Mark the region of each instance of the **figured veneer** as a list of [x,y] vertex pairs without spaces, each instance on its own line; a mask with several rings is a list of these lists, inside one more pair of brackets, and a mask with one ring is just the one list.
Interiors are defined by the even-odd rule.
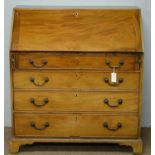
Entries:
[[[101,90],[128,90],[132,90],[137,91],[139,87],[139,72],[128,72],[130,73],[121,72],[117,73],[117,79],[118,83],[111,85],[111,74],[110,72],[106,72],[94,71],[96,72],[88,71],[80,72],[73,70],[75,71],[38,71],[15,71],[13,75],[14,79],[14,88],[17,89],[52,89],[56,88],[65,89],[69,88],[70,89],[83,89],[83,90],[87,89],[94,90],[92,89]],[[106,80],[107,78],[108,82]]]
[[40,114],[20,114],[16,113],[14,117],[15,117],[15,136],[21,136],[28,137],[26,136],[32,137],[30,136],[37,137],[90,137],[106,137],[111,138],[109,137],[118,138],[125,138],[130,137],[135,138],[137,137],[138,127],[137,122],[138,124],[138,120],[137,116],[133,115],[117,115],[109,114],[111,115],[97,114]]
[[[139,100],[139,95],[135,92],[114,92],[116,93],[108,92],[83,92],[73,91],[75,92],[69,91],[19,91],[15,91],[14,94],[14,109],[17,111],[51,111],[51,112],[58,111],[85,111],[90,112],[88,111],[94,112],[92,111],[103,112],[138,112]],[[105,101],[108,100],[108,102]]]
[[111,71],[114,66],[117,71],[121,70],[126,71],[132,71],[136,70],[137,60],[137,56],[133,54],[107,54],[106,55],[101,53],[96,55],[92,54],[81,53],[79,54],[66,54],[64,55],[63,53],[59,54],[45,54],[39,53],[37,54],[18,54],[16,57],[17,61],[16,68],[19,69],[45,69],[92,69],[109,70]]
[[[13,30],[13,38],[11,46],[11,50],[16,51],[28,51],[32,50],[39,51],[77,51],[87,52],[88,51],[92,52],[105,51],[117,51],[122,52],[126,51],[133,52],[141,52],[142,50],[140,16],[140,9],[90,9],[75,9],[53,10],[41,9],[43,10],[35,9],[16,9],[14,13],[15,19]],[[77,13],[77,15],[74,14]]]
[[[143,47],[140,9],[136,8],[125,8],[75,9],[60,9],[16,8],[14,11],[14,19],[12,33],[12,39],[10,53],[10,64],[12,108],[12,130],[13,136],[10,145],[10,153],[18,153],[21,145],[31,144],[39,142],[50,143],[48,142],[71,143],[115,143],[132,147],[135,154],[142,154],[141,125],[142,90],[143,58]],[[116,79],[112,78],[112,74],[116,75]]]

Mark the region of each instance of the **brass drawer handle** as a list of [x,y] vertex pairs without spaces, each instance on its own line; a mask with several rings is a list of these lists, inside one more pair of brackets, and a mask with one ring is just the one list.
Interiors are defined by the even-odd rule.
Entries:
[[105,105],[106,104],[110,107],[119,107],[123,102],[123,100],[121,98],[117,100],[117,104],[113,104],[109,103],[109,101],[106,97],[104,100]]
[[105,77],[104,80],[104,82],[111,86],[117,86],[121,84],[122,82],[123,84],[124,79],[123,78],[119,78],[117,82],[112,82],[108,79],[110,78]]
[[31,103],[36,106],[40,107],[41,106],[45,106],[49,101],[49,99],[47,98],[45,98],[42,104],[37,104],[34,98],[32,98],[30,99],[30,103]]
[[113,128],[108,126],[110,125],[106,122],[104,122],[103,125],[104,128],[106,128],[111,131],[116,131],[121,128],[122,128],[122,123],[119,122],[116,127]]
[[33,120],[30,124],[31,127],[37,130],[44,130],[50,126],[48,122],[45,122],[43,126],[43,127],[40,128],[36,126],[35,122]]
[[48,60],[42,60],[42,64],[40,65],[35,64],[35,62],[31,59],[29,59],[29,65],[30,63],[33,67],[37,68],[41,68],[46,65],[48,64]]
[[42,86],[46,84],[49,80],[49,78],[48,77],[44,77],[43,81],[44,79],[43,83],[39,84],[41,83],[36,83],[36,81],[34,77],[30,77],[30,82],[31,82],[36,86]]
[[109,60],[105,60],[105,64],[109,66],[111,68],[117,68],[115,69],[119,68],[124,65],[125,61],[124,63],[124,60],[120,60],[118,63],[118,65],[114,66],[112,66],[110,61]]

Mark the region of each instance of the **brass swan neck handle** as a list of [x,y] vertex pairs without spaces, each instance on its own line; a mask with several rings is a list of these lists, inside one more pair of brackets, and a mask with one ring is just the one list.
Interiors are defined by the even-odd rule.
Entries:
[[36,79],[34,77],[30,77],[30,82],[31,82],[36,86],[40,86],[38,87],[45,85],[49,80],[49,78],[47,77],[45,77],[43,78],[43,82],[41,83],[36,83]]
[[117,123],[116,127],[110,127],[108,123],[106,122],[104,122],[103,125],[103,127],[111,131],[116,131],[120,129],[121,127],[122,129],[122,123],[118,122],[120,123]]
[[41,68],[48,64],[48,60],[42,60],[42,64],[41,65],[37,64],[35,64],[34,60],[30,59],[29,60],[29,65],[30,63],[33,67],[37,68]]
[[105,77],[104,80],[104,82],[111,86],[117,86],[121,84],[122,82],[123,84],[124,79],[122,78],[120,78],[116,81],[118,82],[111,82],[108,77]]
[[109,102],[108,98],[105,98],[104,101],[104,103],[108,105],[110,107],[119,107],[123,102],[123,100],[121,98],[117,100],[117,103],[113,104]]
[[30,124],[31,127],[37,130],[44,130],[50,126],[49,122],[45,122],[43,125],[43,127],[37,127],[36,123],[35,123],[33,120]]
[[111,68],[113,69],[113,68],[117,69],[124,65],[125,64],[124,60],[120,60],[116,66],[112,66],[110,61],[109,60],[105,60],[105,64]]
[[47,98],[44,99],[42,104],[37,104],[35,99],[33,98],[30,99],[30,103],[31,103],[36,106],[38,107],[45,106],[49,101],[49,99]]

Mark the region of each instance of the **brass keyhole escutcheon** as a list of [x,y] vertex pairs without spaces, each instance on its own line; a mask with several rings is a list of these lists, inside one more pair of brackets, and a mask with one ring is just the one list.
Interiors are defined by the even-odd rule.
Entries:
[[80,74],[78,73],[75,74],[76,80],[79,80],[80,78]]

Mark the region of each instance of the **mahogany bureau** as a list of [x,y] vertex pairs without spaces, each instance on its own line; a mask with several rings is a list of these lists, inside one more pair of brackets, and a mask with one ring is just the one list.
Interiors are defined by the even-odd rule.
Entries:
[[140,10],[138,8],[88,9],[64,9],[14,8],[14,19],[12,33],[12,39],[10,53],[10,63],[12,91],[12,118],[13,136],[10,145],[10,153],[18,153],[20,145],[30,144],[41,142],[93,143],[114,143],[132,147],[135,154],[142,154],[142,143],[140,130],[141,114],[142,83],[143,65],[143,48]]

